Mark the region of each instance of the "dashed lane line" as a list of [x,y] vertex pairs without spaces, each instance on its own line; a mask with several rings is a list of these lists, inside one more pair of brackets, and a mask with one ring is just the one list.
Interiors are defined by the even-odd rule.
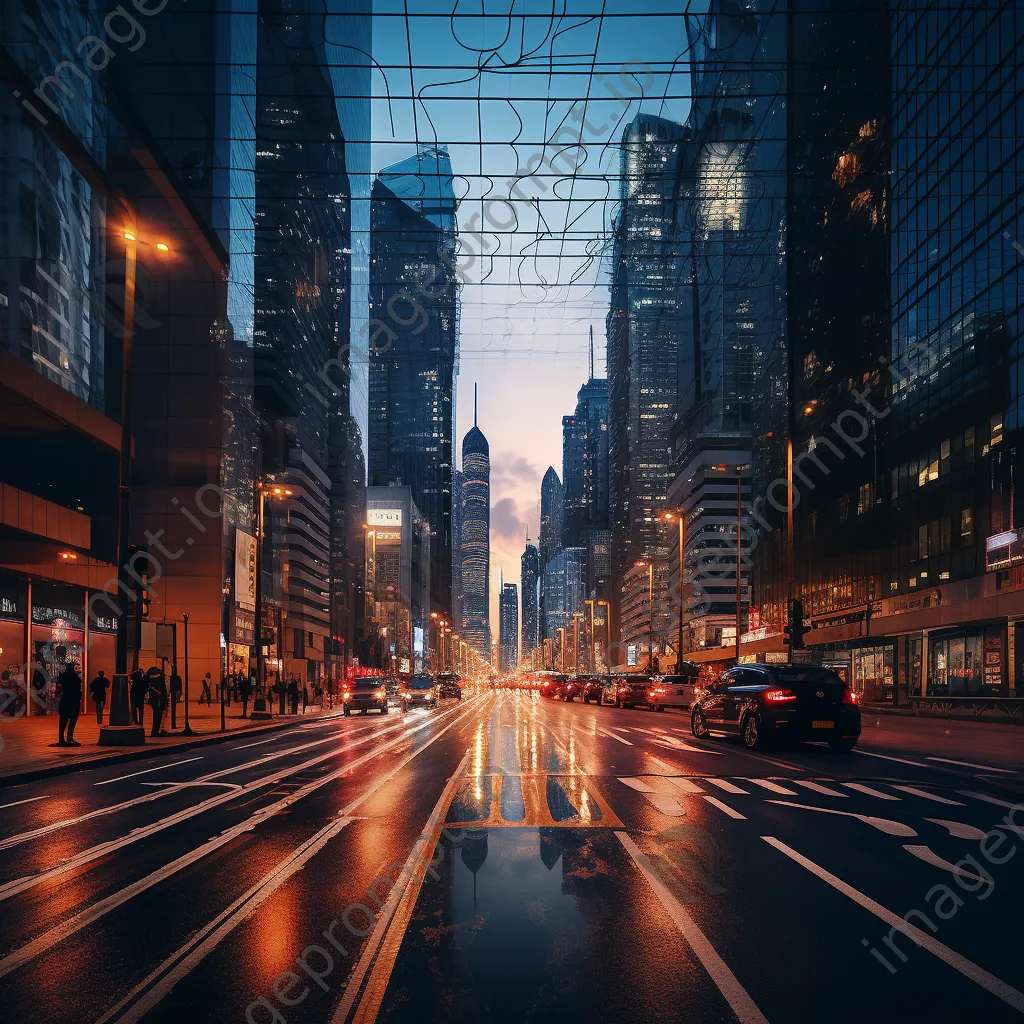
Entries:
[[910,924],[901,917],[883,906],[773,836],[761,836],[764,841],[893,928],[909,937],[915,944],[929,952],[1019,1012],[1024,1013],[1024,994],[940,942],[931,935]]
[[717,952],[686,909],[671,893],[658,877],[646,856],[626,832],[617,831],[615,835],[654,891],[665,910],[732,1009],[740,1024],[769,1024],[749,994]]

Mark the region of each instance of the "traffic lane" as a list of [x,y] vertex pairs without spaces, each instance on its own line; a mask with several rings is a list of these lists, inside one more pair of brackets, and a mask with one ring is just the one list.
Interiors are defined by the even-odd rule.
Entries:
[[[490,709],[482,705],[364,800],[353,812],[357,817],[317,856],[245,921],[241,923],[144,1016],[147,1021],[179,1021],[202,1005],[202,1020],[246,1019],[248,1013],[255,1021],[274,1020],[274,1011],[290,1021],[328,1021],[366,938],[374,926],[373,915],[383,905],[393,884],[405,881],[399,867],[407,860],[430,812]],[[365,790],[377,784],[382,773],[376,770],[361,782]],[[313,805],[302,802],[295,811],[313,814],[312,825],[318,822]],[[288,990],[290,972],[299,978]]]
[[[643,771],[642,753],[651,752],[689,771],[748,775],[758,769],[770,775],[806,772],[847,779],[894,778],[908,782],[973,785],[1012,795],[1024,788],[1024,777],[1017,771],[990,772],[912,754],[905,757],[897,750],[882,752],[859,747],[851,752],[831,751],[826,745],[810,743],[781,744],[763,753],[745,750],[736,736],[715,735],[708,740],[696,740],[685,727],[662,720],[653,722],[650,713],[589,705],[584,707],[541,699],[540,712],[549,722],[571,728],[573,722],[586,724],[601,739],[601,749],[615,752],[615,763],[632,765],[639,771]],[[723,755],[710,761],[708,756]]]
[[[75,933],[4,980],[17,994],[17,1005],[25,1020],[67,1019],[48,1016],[50,1007],[68,1008],[59,998],[73,990],[79,1006],[76,1011],[97,1017],[145,977],[162,958],[171,955],[189,935],[198,931],[233,901],[269,875],[318,829],[330,825],[340,826],[336,837],[294,878],[301,885],[294,903],[298,906],[316,897],[322,888],[306,891],[301,884],[313,862],[329,856],[331,879],[338,875],[337,864],[354,862],[361,846],[334,846],[355,823],[339,817],[339,811],[358,800],[375,779],[388,774],[389,764],[369,761],[355,778],[334,780],[280,813],[266,820],[137,897],[123,902],[95,923]],[[287,926],[292,917],[287,903],[275,902],[269,917],[260,915],[260,950],[275,949],[288,937]],[[415,749],[434,750],[427,736]],[[399,807],[390,807],[388,815],[397,821]],[[161,929],[153,929],[154,919],[167,923]],[[238,1017],[244,1015],[244,1006],[232,1008]],[[200,1019],[221,1020],[223,1016],[204,1016]]]
[[[31,831],[8,836],[3,843],[18,843],[3,851],[2,871],[5,881],[51,869],[79,853],[137,830],[153,827],[177,816],[208,813],[218,805],[241,806],[251,802],[251,794],[240,791],[243,786],[253,787],[255,794],[261,794],[274,775],[286,776],[311,762],[328,763],[379,742],[385,742],[397,735],[406,727],[398,722],[391,730],[348,736],[332,736],[315,744],[307,744],[280,752],[281,756],[246,762],[247,772],[242,764],[202,773],[194,783],[182,786],[180,781],[162,789],[163,782],[150,784],[147,779],[127,780],[121,785],[131,787],[130,791],[119,793],[121,800],[90,809],[88,792],[78,801],[70,801],[69,814],[59,816],[42,835],[34,836]],[[79,784],[88,787],[88,780],[81,780]],[[65,806],[59,801],[54,802],[58,808]],[[88,814],[98,815],[78,820]],[[77,806],[81,814],[73,813]]]
[[[50,871],[27,878],[37,884],[27,891],[11,893],[12,885],[0,890],[0,915],[6,940],[18,949],[21,941],[95,900],[106,898],[136,879],[184,854],[189,850],[263,812],[304,785],[315,791],[324,783],[323,773],[338,776],[342,793],[349,781],[343,777],[354,767],[378,766],[378,758],[398,759],[425,740],[447,716],[439,715],[436,722],[431,718],[415,723],[398,722],[399,730],[393,734],[357,738],[330,752],[328,757],[302,771],[288,767],[266,775],[268,784],[248,792],[214,790],[219,806],[196,805],[174,820],[149,822],[150,835],[127,828],[123,817],[101,819],[112,832],[101,838],[102,847],[75,847],[55,867],[49,844],[67,842],[66,832],[46,837],[27,847],[34,855],[36,847],[47,847],[49,858],[39,855]],[[24,869],[30,864],[26,856],[19,865]],[[25,880],[13,886],[25,890]]]
[[734,1020],[733,1013],[610,828],[553,828],[472,829],[441,838],[441,877],[422,888],[386,990],[378,1020],[392,1023],[485,1021],[499,1024],[535,1021],[722,1022]]

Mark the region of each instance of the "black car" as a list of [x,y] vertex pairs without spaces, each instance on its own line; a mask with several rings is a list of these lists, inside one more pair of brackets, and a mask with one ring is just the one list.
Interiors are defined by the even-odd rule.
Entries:
[[761,749],[777,739],[823,741],[836,750],[852,750],[862,730],[859,697],[831,670],[812,666],[749,664],[734,667],[723,674],[694,702],[691,711],[691,729],[695,737],[703,738],[713,731],[738,734],[748,749]]
[[439,696],[443,698],[453,698],[457,700],[462,700],[462,690],[458,676],[450,673],[438,674],[437,681],[439,692]]
[[343,707],[343,714],[348,717],[352,710],[360,710],[364,712],[371,710],[377,710],[383,714],[387,714],[389,709],[387,682],[384,678],[376,677],[364,677],[348,681],[342,693]]
[[414,674],[402,694],[402,710],[406,711],[411,707],[437,707],[439,699],[439,687],[431,676],[427,674]]

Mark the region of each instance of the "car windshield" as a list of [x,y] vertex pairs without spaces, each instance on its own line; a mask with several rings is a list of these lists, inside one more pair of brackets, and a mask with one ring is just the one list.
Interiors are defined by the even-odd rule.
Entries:
[[368,677],[354,680],[351,684],[353,691],[375,691],[385,685],[385,679]]
[[410,689],[430,689],[434,684],[433,678],[427,675],[414,675],[409,683]]

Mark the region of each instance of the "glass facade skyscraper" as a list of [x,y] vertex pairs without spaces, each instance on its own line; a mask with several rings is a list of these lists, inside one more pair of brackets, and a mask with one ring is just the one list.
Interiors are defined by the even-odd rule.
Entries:
[[521,559],[521,577],[520,582],[521,604],[521,644],[524,655],[534,651],[540,644],[539,621],[539,597],[540,560],[537,547],[527,539]]
[[464,436],[462,448],[461,489],[461,539],[460,554],[462,609],[461,632],[466,643],[487,661],[491,656],[490,602],[490,463],[488,441],[477,425]]
[[515,583],[502,584],[499,600],[500,635],[499,644],[499,671],[506,673],[514,671],[519,662],[519,609],[518,590]]

